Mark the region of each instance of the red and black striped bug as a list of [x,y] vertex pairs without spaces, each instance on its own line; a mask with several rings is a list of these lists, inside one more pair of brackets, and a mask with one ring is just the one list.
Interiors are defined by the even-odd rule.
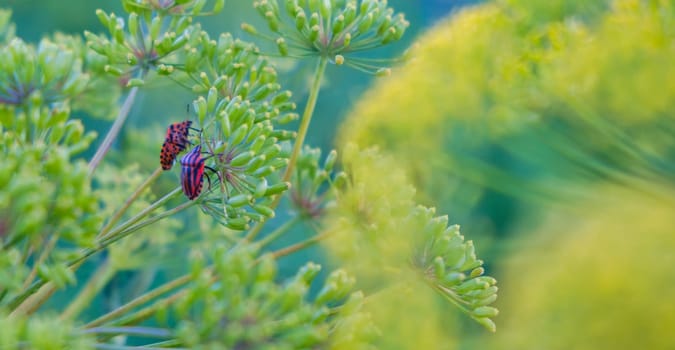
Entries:
[[160,163],[163,170],[170,170],[176,158],[179,153],[186,149],[186,148],[190,143],[188,139],[190,129],[197,130],[191,127],[192,121],[186,119],[186,121],[174,123],[169,126],[160,153]]
[[198,145],[180,159],[181,167],[181,180],[182,190],[189,200],[193,200],[198,197],[202,189],[205,174],[209,183],[209,189],[211,186],[211,181],[209,176],[205,172],[205,168],[217,174],[217,172],[212,168],[205,165],[206,158],[202,158],[201,145]]

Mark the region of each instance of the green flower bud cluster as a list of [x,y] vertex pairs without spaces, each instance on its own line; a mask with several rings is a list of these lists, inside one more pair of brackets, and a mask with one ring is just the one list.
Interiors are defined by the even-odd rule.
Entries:
[[448,226],[448,220],[447,216],[434,217],[435,210],[419,206],[412,214],[410,219],[421,229],[417,236],[419,240],[418,249],[412,261],[412,265],[419,270],[430,285],[480,324],[493,332],[497,329],[491,318],[498,314],[498,310],[488,305],[493,303],[497,298],[498,287],[494,278],[489,276],[484,276],[483,261],[476,258],[474,245],[472,241],[465,241],[457,225]]
[[360,150],[353,145],[348,145],[343,152],[343,162],[349,175],[345,184],[337,194],[334,206],[327,210],[324,222],[324,230],[332,237],[325,241],[328,251],[342,260],[349,269],[356,272],[359,279],[364,284],[359,287],[380,289],[384,286],[401,285],[401,280],[407,280],[412,284],[419,282],[420,271],[426,283],[481,324],[492,330],[496,327],[490,318],[497,314],[497,309],[487,306],[496,300],[496,279],[483,275],[482,261],[477,259],[472,241],[465,242],[456,225],[448,227],[448,217],[434,217],[434,210],[415,205],[413,198],[414,191],[410,186],[404,172],[397,168],[397,162],[374,149]]
[[[87,164],[82,161],[73,162],[70,158],[71,154],[67,146],[37,142],[33,144],[25,143],[23,137],[12,131],[5,130],[0,138],[0,154],[4,160],[0,173],[0,255],[7,257],[0,259],[0,271],[12,271],[14,283],[1,287],[10,296],[21,290],[21,285],[14,282],[27,279],[27,270],[33,269],[41,279],[54,281],[59,288],[75,280],[67,265],[78,248],[88,247],[93,244],[94,235],[100,227],[101,219],[99,215],[97,198],[92,194],[87,175]],[[83,141],[81,124],[67,123],[61,128],[63,137],[70,144],[89,144]],[[55,126],[50,135],[57,135]],[[77,125],[79,129],[68,126]]]
[[176,335],[183,347],[222,348],[289,349],[326,347],[339,322],[333,315],[339,310],[348,306],[351,311],[358,310],[360,302],[349,295],[355,280],[340,270],[331,273],[316,297],[312,298],[308,290],[322,267],[310,262],[300,268],[296,275],[282,284],[275,283],[277,267],[272,256],[264,256],[257,260],[252,259],[255,253],[242,250],[227,251],[219,248],[214,251],[214,272],[218,279],[214,284],[210,274],[204,274],[204,261],[196,260],[194,267],[195,285],[173,309],[179,322]]
[[215,170],[221,183],[219,194],[202,196],[200,200],[204,211],[213,216],[230,229],[237,230],[246,230],[251,220],[259,222],[275,215],[270,205],[273,198],[286,190],[290,184],[278,180],[277,173],[288,164],[288,156],[282,149],[281,142],[294,138],[296,133],[284,130],[275,129],[275,125],[287,123],[298,118],[290,92],[282,90],[277,81],[276,71],[257,54],[258,50],[254,45],[235,40],[228,34],[222,34],[216,42],[203,33],[200,40],[202,46],[199,51],[203,60],[195,64],[195,68],[207,67],[207,71],[214,72],[214,77],[202,71],[197,78],[186,69],[186,74],[195,81],[193,91],[206,93],[194,101],[192,106],[201,127],[200,143],[209,167]]
[[9,42],[0,46],[0,105],[31,106],[49,105],[65,102],[82,93],[86,87],[89,79],[88,75],[82,73],[82,60],[72,49],[63,44],[44,39],[38,44],[37,48],[24,42],[19,38],[12,38]]
[[333,170],[337,157],[337,153],[334,149],[327,155],[322,165],[318,164],[321,157],[321,150],[318,148],[312,148],[305,146],[297,161],[293,176],[291,180],[292,185],[291,187],[290,198],[294,208],[302,217],[310,219],[317,219],[323,214],[325,207],[329,205],[335,199],[335,190],[345,186],[348,178],[346,173],[342,172],[334,173]]
[[[180,57],[184,52],[195,45],[199,37],[194,33],[199,33],[198,27],[193,25],[191,16],[182,14],[170,15],[164,12],[143,11],[139,12],[130,12],[126,21],[113,13],[108,14],[101,10],[97,10],[96,14],[103,25],[108,31],[110,38],[85,31],[85,36],[90,48],[107,59],[105,71],[111,75],[121,77],[126,80],[127,87],[144,85],[145,74],[152,70],[161,75],[168,75],[174,71],[176,62],[181,62],[190,58]],[[142,2],[138,6],[145,6]],[[127,1],[127,6],[132,2]],[[147,5],[156,1],[150,1]]]
[[0,349],[7,350],[32,349],[63,349],[82,350],[95,349],[93,339],[80,333],[69,323],[57,317],[50,317],[40,316],[27,318],[19,317],[9,317],[4,314],[0,314]]
[[274,42],[282,56],[303,57],[314,55],[328,58],[338,65],[346,64],[361,70],[373,73],[386,72],[387,70],[372,64],[366,58],[346,57],[346,55],[376,48],[400,40],[409,24],[402,13],[396,14],[392,8],[388,7],[386,0],[281,0],[283,9],[277,0],[260,0],[253,3],[260,15],[265,19],[274,36],[262,35],[251,25],[243,23],[242,28],[246,31]]

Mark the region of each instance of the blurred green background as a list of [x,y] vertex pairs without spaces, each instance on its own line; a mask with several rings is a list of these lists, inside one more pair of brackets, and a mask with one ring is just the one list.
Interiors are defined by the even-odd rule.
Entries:
[[[675,119],[675,4],[674,0],[554,1],[501,0],[459,9],[470,1],[398,1],[390,1],[391,6],[405,13],[412,25],[403,43],[389,50],[388,55],[399,53],[413,41],[420,40],[414,60],[391,77],[376,81],[358,72],[330,67],[307,142],[324,149],[353,142],[366,146],[377,145],[397,159],[418,188],[418,199],[461,225],[466,238],[475,240],[479,256],[486,261],[488,272],[499,280],[500,292],[497,335],[488,334],[468,319],[458,326],[447,326],[448,349],[675,349],[671,328],[675,321]],[[155,160],[156,154],[143,151],[161,145],[163,124],[186,117],[185,105],[194,97],[177,89],[158,86],[149,88],[134,108],[125,134],[116,146],[125,159]],[[19,36],[35,42],[44,34],[55,30],[71,33],[102,30],[93,12],[98,7],[120,12],[117,1],[3,1],[0,6],[12,8]],[[258,23],[249,1],[229,1],[223,14],[203,20],[210,32],[230,31],[236,36],[252,40],[238,29],[242,21]],[[301,110],[312,65],[279,61],[283,86],[292,90]],[[86,119],[87,125],[103,131],[108,122]],[[320,260],[320,251],[310,251],[310,256]],[[148,160],[145,171],[157,166]]]

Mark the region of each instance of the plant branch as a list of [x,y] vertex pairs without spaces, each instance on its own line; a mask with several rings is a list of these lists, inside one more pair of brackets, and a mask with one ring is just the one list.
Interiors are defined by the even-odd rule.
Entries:
[[64,320],[75,319],[82,310],[89,305],[90,302],[115,274],[116,270],[112,265],[109,259],[99,266],[81,290],[79,294],[75,296],[67,307],[59,317]]
[[123,315],[136,307],[146,303],[151,300],[161,295],[185,285],[192,280],[192,275],[184,275],[152,290],[144,294],[108,313],[86,324],[83,328],[91,328],[99,326],[118,317]]
[[293,253],[306,248],[315,244],[327,238],[331,235],[331,232],[324,232],[324,233],[317,235],[306,240],[292,245],[278,250],[271,253],[272,257],[276,259]]
[[129,92],[114,122],[103,141],[89,163],[89,170],[88,174],[90,178],[110,148],[112,144],[117,137],[128,116],[136,97],[138,91],[138,87],[133,87]]
[[158,167],[134,192],[125,202],[121,208],[112,216],[110,220],[101,230],[98,235],[98,237],[105,237],[110,230],[121,218],[131,205],[142,193],[142,192],[156,180],[162,172],[161,167]]

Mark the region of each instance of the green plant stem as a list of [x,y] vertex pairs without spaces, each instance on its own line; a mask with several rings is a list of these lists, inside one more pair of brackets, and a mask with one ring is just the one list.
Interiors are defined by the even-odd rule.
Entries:
[[99,266],[81,290],[78,295],[74,297],[68,306],[59,317],[65,321],[75,319],[84,308],[88,306],[91,301],[110,280],[116,274],[116,269],[111,264],[109,259]]
[[[76,271],[82,262],[92,255],[102,250],[111,244],[146,226],[183,210],[195,204],[194,201],[187,202],[179,206],[158,215],[135,225],[133,225],[139,221],[165,202],[181,191],[179,187],[151,205],[143,211],[114,230],[98,243],[96,247],[84,251],[82,255],[69,263],[71,270]],[[44,302],[41,298],[47,298],[55,291],[45,292],[50,289],[54,289],[53,283],[41,280],[36,282],[29,288],[10,302],[9,307],[13,309],[12,314],[21,314],[28,311],[37,309],[32,304],[39,306]]]
[[129,114],[138,92],[138,87],[133,87],[129,92],[114,122],[103,141],[89,163],[89,170],[88,175],[90,178],[110,148],[112,144],[117,137]]
[[58,234],[52,234],[47,243],[43,249],[37,261],[35,261],[32,269],[28,276],[24,282],[23,289],[28,288],[37,274],[37,270],[41,264],[45,261],[49,254],[53,249],[58,239]]
[[332,232],[324,232],[324,233],[314,236],[306,240],[292,245],[278,250],[271,253],[272,257],[276,259],[293,253],[306,248],[315,244],[329,237]]
[[163,328],[147,327],[97,327],[88,329],[82,331],[82,334],[106,334],[119,335],[123,334],[137,337],[158,338],[171,338],[173,333],[168,330]]
[[102,228],[97,237],[105,237],[110,230],[121,218],[135,200],[141,195],[143,191],[153,183],[159,176],[162,172],[161,167],[158,167],[132,194],[125,202],[121,208],[113,215],[108,223]]
[[190,282],[192,279],[192,275],[184,275],[152,290],[144,294],[106,314],[86,324],[83,328],[93,328],[102,325],[123,315],[132,310],[136,307],[146,303],[159,296],[166,293],[183,286]]
[[143,321],[147,319],[160,309],[164,309],[171,305],[187,293],[187,290],[182,290],[170,296],[157,301],[151,305],[141,309],[115,322],[115,326],[120,326],[133,325]]
[[[323,78],[328,61],[328,57],[320,57],[314,74],[314,78],[305,107],[296,139],[294,145],[288,164],[284,173],[282,181],[287,182],[291,179],[292,171],[294,170],[295,164],[304,144],[304,140],[308,131],[310,123],[318,98]],[[245,238],[245,241],[251,241],[261,232],[265,222],[259,223],[251,229]],[[278,205],[282,195],[277,195],[270,207],[274,210]]]
[[296,224],[301,219],[297,216],[295,216],[276,229],[276,230],[270,233],[259,241],[260,248],[264,247],[278,238],[286,232]]
[[103,241],[114,238],[115,235],[125,230],[138,222],[151,213],[156,209],[175,196],[181,192],[181,188],[179,186],[163,197],[153,203],[149,206],[133,217],[129,219],[98,240]]

